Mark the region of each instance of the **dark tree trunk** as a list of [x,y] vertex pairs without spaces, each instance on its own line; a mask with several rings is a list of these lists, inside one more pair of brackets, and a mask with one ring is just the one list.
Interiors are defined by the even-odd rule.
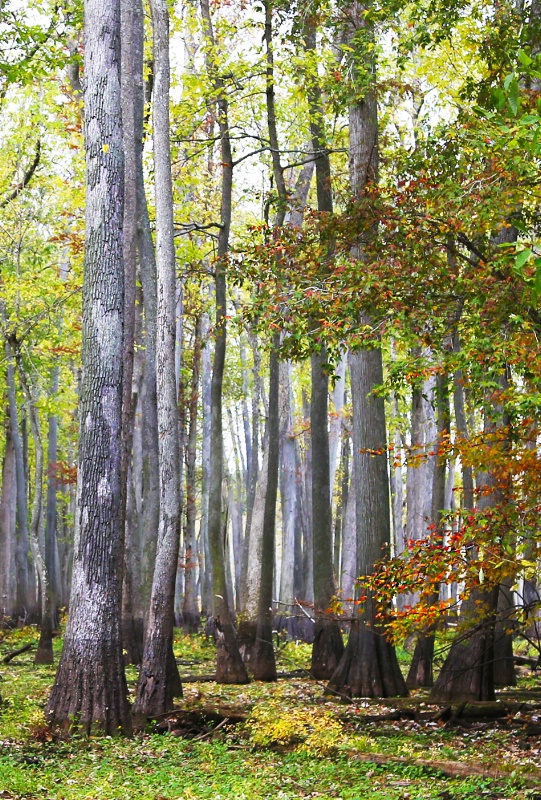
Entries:
[[[495,699],[494,644],[494,635],[497,616],[498,599],[500,591],[498,586],[485,588],[481,585],[473,590],[469,598],[463,603],[461,616],[472,629],[461,631],[453,642],[429,698],[436,702],[489,701]],[[479,513],[497,507],[504,508],[509,500],[509,485],[497,473],[489,471],[478,479],[481,490],[478,503]],[[486,401],[484,431],[487,438],[508,422],[501,404],[501,394],[508,386],[509,369],[505,366],[499,377],[499,389]],[[505,438],[496,445],[498,449],[507,449]],[[475,547],[473,542],[470,549],[475,554]]]
[[64,641],[64,648],[47,710],[51,723],[67,728],[79,725],[88,732],[96,728],[109,735],[131,732],[131,725],[122,655],[120,621],[123,545],[121,502],[122,343],[123,293],[122,228],[123,202],[123,149],[120,104],[120,8],[117,0],[85,0],[85,107],[87,176],[85,271],[83,305],[83,370],[80,405],[80,436],[75,550],[69,616]]
[[276,349],[279,345],[279,336],[275,336],[270,357],[269,406],[267,429],[268,457],[267,483],[266,487],[261,556],[261,568],[257,622],[256,639],[251,662],[251,670],[256,680],[269,681],[276,680],[277,676],[272,636],[272,613],[276,512],[276,505],[278,486],[279,460],[279,437],[280,429],[279,406],[279,365]]

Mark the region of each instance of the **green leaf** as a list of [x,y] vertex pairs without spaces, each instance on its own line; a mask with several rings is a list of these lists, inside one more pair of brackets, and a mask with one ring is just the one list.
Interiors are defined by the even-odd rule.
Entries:
[[518,53],[518,58],[521,63],[525,66],[529,66],[533,63],[533,59],[523,50],[521,49]]
[[515,270],[520,273],[523,267],[532,255],[532,249],[524,249],[517,254],[515,261]]

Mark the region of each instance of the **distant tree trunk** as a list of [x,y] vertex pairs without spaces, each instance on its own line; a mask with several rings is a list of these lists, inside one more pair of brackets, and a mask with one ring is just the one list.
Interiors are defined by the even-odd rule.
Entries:
[[75,550],[69,616],[64,641],[64,647],[47,711],[51,723],[67,728],[78,725],[88,732],[96,727],[108,735],[131,732],[131,725],[122,657],[120,622],[123,546],[121,502],[122,342],[123,298],[122,222],[123,210],[123,149],[120,104],[120,8],[117,0],[85,0],[85,103],[87,178],[85,269],[83,305],[83,371],[80,401],[80,436]]
[[[329,451],[328,388],[329,379],[325,341],[320,337],[317,350],[311,357],[311,385],[310,418],[312,449],[312,489],[311,493],[314,596],[316,621],[311,661],[311,674],[318,679],[327,679],[331,677],[343,653],[342,636],[338,622],[326,612],[336,591],[333,572],[331,495]],[[318,212],[333,214],[333,204],[330,163],[324,126],[324,114],[321,88],[316,74],[309,76],[307,83],[307,95],[310,117],[310,130],[313,150],[316,154],[315,165]],[[313,57],[316,53],[316,24],[314,16],[307,16],[304,25],[304,41],[306,52]],[[332,245],[327,254],[328,258],[332,257]]]
[[[436,458],[432,479],[432,496],[431,523],[433,527],[431,538],[434,546],[440,548],[443,544],[443,520],[445,508],[446,471],[448,458],[444,451],[446,441],[450,434],[450,413],[448,383],[447,375],[438,374],[436,379],[437,433],[437,442],[432,444],[434,450],[439,452]],[[433,660],[435,636],[433,632],[429,631],[418,635],[406,683],[409,688],[431,687],[433,683]],[[439,587],[435,587],[433,602],[437,601]]]
[[141,394],[142,456],[142,517],[140,524],[142,535],[141,548],[140,605],[137,611],[137,626],[141,633],[140,641],[142,646],[143,615],[148,613],[154,569],[159,522],[159,469],[156,370],[157,312],[157,293],[156,260],[149,219],[143,169],[143,141],[145,105],[145,89],[143,81],[144,14],[142,0],[134,0],[134,79],[137,89],[134,108],[135,117],[137,201],[137,241],[144,309],[144,367]]
[[[231,611],[228,604],[225,565],[225,551],[222,530],[223,435],[222,422],[222,399],[226,346],[226,329],[227,307],[225,257],[229,249],[229,237],[231,221],[233,164],[228,117],[228,102],[222,79],[217,72],[212,53],[207,50],[207,69],[216,93],[217,114],[220,134],[222,172],[221,225],[218,237],[218,257],[215,263],[216,320],[214,333],[215,343],[211,390],[211,445],[208,531],[212,578],[213,609],[217,631],[217,655],[216,680],[220,683],[248,683],[248,676],[237,646],[236,634]],[[214,35],[208,0],[201,0],[201,10],[207,47],[215,45]]]
[[[51,414],[48,418],[47,461],[47,488],[45,518],[45,531],[44,552],[46,569],[48,577],[49,604],[51,615],[51,624],[54,629],[57,625],[57,610],[58,600],[57,596],[58,574],[57,549],[57,502],[58,480],[57,476],[58,466],[58,418],[56,414]],[[59,385],[59,367],[53,367],[50,393],[53,397],[58,393]]]
[[189,426],[186,450],[186,520],[184,532],[184,594],[182,606],[182,625],[189,632],[196,632],[200,625],[200,616],[197,603],[196,568],[198,562],[196,536],[197,498],[196,464],[198,431],[197,424],[197,418],[199,394],[199,385],[201,365],[202,329],[202,319],[200,313],[196,320],[194,336],[194,347],[192,369],[191,390],[189,400]]
[[19,426],[16,397],[15,371],[13,347],[10,342],[6,340],[5,347],[7,366],[7,378],[10,424],[11,424],[11,434],[14,450],[15,466],[17,508],[17,545],[16,554],[17,576],[17,614],[20,619],[26,620],[30,609],[30,591],[29,586],[28,563],[29,543],[28,530],[27,487],[22,435]]
[[[137,380],[133,380],[134,372],[134,353],[136,317],[137,191],[137,145],[135,112],[137,88],[136,77],[135,39],[137,34],[132,0],[121,0],[121,97],[125,170],[124,191],[123,248],[124,272],[123,391],[122,455],[122,502],[125,525],[133,526],[137,521],[133,513],[127,514],[128,484],[134,434],[135,404],[139,388]],[[133,560],[127,550],[128,545],[131,549],[138,545],[136,532],[132,529],[125,534],[124,584],[122,614],[123,645],[128,663],[140,663],[141,645],[141,627],[134,601],[134,581],[139,581],[139,576],[132,575]]]
[[174,696],[183,694],[173,650],[174,598],[179,546],[181,511],[181,471],[179,426],[175,364],[176,342],[176,276],[170,143],[169,104],[170,71],[169,58],[169,20],[166,0],[151,0],[153,32],[154,74],[153,126],[156,215],[157,291],[158,300],[157,319],[157,376],[160,510],[156,556],[149,614],[136,700],[133,711],[135,718],[157,716],[171,710]]
[[[356,509],[357,549],[357,575],[368,575],[373,571],[375,563],[388,553],[391,539],[385,410],[383,398],[372,394],[375,387],[383,383],[382,353],[379,347],[351,352],[349,358],[353,407],[353,443]],[[353,621],[347,647],[329,685],[334,690],[346,695],[378,697],[406,695],[407,690],[393,647],[378,628],[373,600],[368,593],[367,601],[361,606],[358,617]],[[367,49],[367,38],[373,40],[373,23],[365,12],[370,8],[368,4],[353,2],[348,7],[347,43],[356,52],[360,48],[365,71],[363,80],[366,87],[362,99],[351,103],[349,111],[350,131],[350,180],[352,195],[357,199],[364,193],[367,183],[378,179],[378,128],[375,86],[375,64],[372,50]],[[362,260],[361,246],[355,248],[354,255]],[[359,60],[352,64],[354,75],[359,67]],[[363,317],[361,324],[370,324],[369,317]],[[368,75],[372,79],[367,87]]]
[[202,360],[202,384],[201,388],[202,414],[201,470],[202,474],[201,485],[201,515],[199,545],[199,550],[203,557],[203,567],[200,571],[201,577],[201,612],[203,616],[209,616],[212,611],[212,580],[211,563],[208,534],[209,492],[210,488],[210,457],[211,435],[211,378],[212,370],[208,315],[204,312],[202,322],[202,335],[203,339]]
[[5,449],[2,470],[2,476],[0,510],[0,610],[1,616],[8,617],[14,615],[16,608],[17,575],[16,570],[16,495],[17,491],[15,469],[15,455],[10,423],[8,418],[5,433]]
[[293,427],[293,404],[291,370],[291,362],[281,362],[280,367],[280,410],[281,414],[280,425],[281,484],[282,548],[281,576],[279,598],[282,604],[279,616],[286,616],[292,613],[295,594],[294,581],[295,553],[295,529],[297,522],[297,486],[295,441]]

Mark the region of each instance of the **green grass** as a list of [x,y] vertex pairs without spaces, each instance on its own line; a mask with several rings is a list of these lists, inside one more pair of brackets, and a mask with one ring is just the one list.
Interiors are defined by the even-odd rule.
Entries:
[[[513,733],[488,729],[463,733],[408,722],[365,723],[362,716],[386,711],[391,702],[344,705],[323,698],[320,684],[302,679],[283,680],[275,684],[252,684],[248,686],[220,686],[214,683],[187,683],[180,707],[193,710],[201,707],[236,708],[248,714],[246,723],[221,729],[213,738],[193,742],[170,734],[143,734],[130,739],[73,737],[67,741],[53,738],[45,725],[43,711],[56,668],[32,665],[32,653],[25,653],[9,664],[0,666],[0,690],[4,699],[0,712],[0,798],[57,800],[194,800],[230,798],[252,800],[308,798],[443,800],[473,798],[535,798],[535,792],[524,779],[538,768],[539,752],[534,741],[530,751],[521,750]],[[213,672],[214,647],[201,636],[179,636],[174,643],[182,674],[204,675]],[[501,767],[502,777],[498,781],[476,777],[446,779],[436,768],[444,760]],[[306,645],[287,644],[279,651],[279,668],[287,671],[308,665],[310,650]],[[38,637],[34,629],[25,629],[0,642],[0,655]],[[404,761],[379,765],[366,760],[372,754],[398,756]],[[128,670],[130,688],[135,689],[136,671]],[[432,760],[432,769],[418,764],[417,759]],[[62,643],[55,642],[57,654]]]

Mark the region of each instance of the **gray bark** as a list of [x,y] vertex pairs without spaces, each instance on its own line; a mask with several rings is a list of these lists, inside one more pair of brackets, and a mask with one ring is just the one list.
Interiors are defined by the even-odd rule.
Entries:
[[157,308],[157,344],[156,357],[160,511],[155,564],[150,607],[136,701],[133,712],[136,717],[158,716],[172,709],[173,697],[183,693],[173,652],[174,598],[179,546],[181,511],[181,467],[175,362],[176,342],[176,281],[170,141],[169,102],[170,73],[169,52],[169,18],[166,0],[151,0],[153,30],[154,76],[153,127],[156,222]]
[[85,267],[83,306],[83,370],[80,405],[80,438],[74,562],[69,614],[62,655],[47,711],[51,722],[67,728],[80,724],[88,733],[96,726],[109,735],[130,731],[131,727],[123,665],[120,626],[123,544],[121,501],[122,341],[124,299],[123,294],[122,223],[123,209],[123,149],[120,104],[120,8],[117,0],[85,0],[85,120],[87,171]]

